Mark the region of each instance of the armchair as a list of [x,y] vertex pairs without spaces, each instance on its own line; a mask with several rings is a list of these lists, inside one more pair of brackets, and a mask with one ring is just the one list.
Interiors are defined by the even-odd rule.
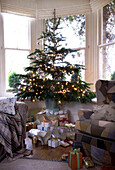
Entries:
[[28,110],[28,106],[23,102],[20,102],[16,101],[14,105],[15,115],[8,114],[1,111],[0,112],[0,162],[7,154],[9,157],[13,157],[13,151],[14,153],[17,149],[22,148],[24,147],[25,143],[24,139],[26,138],[26,114]]
[[96,83],[97,105],[98,103],[97,108],[96,108],[92,110],[79,110],[78,112],[79,120],[76,121],[76,127],[75,127],[77,131],[75,137],[76,142],[81,142],[86,156],[90,156],[94,162],[100,164],[115,165],[115,81],[99,80]]

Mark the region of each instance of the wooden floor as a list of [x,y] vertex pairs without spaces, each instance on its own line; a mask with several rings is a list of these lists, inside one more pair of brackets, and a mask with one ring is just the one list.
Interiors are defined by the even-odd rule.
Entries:
[[42,144],[38,141],[36,145],[33,145],[33,153],[30,155],[25,157],[32,158],[45,159],[56,160],[60,161],[62,156],[64,153],[68,153],[69,150],[71,150],[71,146],[64,148],[66,147],[58,146],[57,148],[53,148],[46,145],[40,145]]
[[[53,148],[46,145],[42,146],[40,141],[38,141],[37,144],[31,146],[33,146],[33,153],[30,155],[25,157],[27,158],[38,159],[47,160],[62,161],[62,155],[64,154],[68,154],[68,151],[71,150],[72,146],[66,147],[58,146],[57,148]],[[102,169],[99,167],[101,166],[95,165],[95,167],[89,169],[92,170],[98,170]],[[87,170],[87,169],[83,163],[83,168],[80,170]],[[29,139],[31,144],[32,144],[32,142],[31,138],[27,138]]]

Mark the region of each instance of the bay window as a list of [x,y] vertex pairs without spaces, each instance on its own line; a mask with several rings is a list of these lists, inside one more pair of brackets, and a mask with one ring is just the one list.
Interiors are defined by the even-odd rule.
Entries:
[[[67,55],[63,61],[65,61],[69,62],[74,65],[74,64],[78,64],[86,66],[85,65],[85,58],[86,40],[85,22],[85,14],[80,14],[82,15],[76,15],[64,17],[61,17],[60,22],[60,26],[58,26],[62,29],[57,30],[60,35],[62,34],[62,35],[65,39],[65,41],[62,41],[60,45],[61,45],[66,48],[69,48],[78,50],[77,52],[73,52],[73,53]],[[81,76],[82,80],[85,80],[85,71],[83,70],[81,70]],[[69,76],[65,78],[69,81],[71,80],[71,77]],[[46,25],[46,30],[47,28],[47,23]],[[48,21],[50,21],[49,19]]]
[[101,27],[100,25],[101,37],[99,47],[99,78],[103,79],[107,79],[109,80],[111,79],[111,75],[114,73],[115,69],[115,0],[109,3],[101,9]]
[[4,40],[5,58],[5,72],[6,90],[10,89],[9,88],[8,77],[13,73],[24,73],[24,67],[28,66],[29,64],[29,60],[27,59],[27,55],[28,55],[31,48],[30,40],[30,19],[27,17],[11,14],[5,13],[1,14],[3,15],[4,35]]

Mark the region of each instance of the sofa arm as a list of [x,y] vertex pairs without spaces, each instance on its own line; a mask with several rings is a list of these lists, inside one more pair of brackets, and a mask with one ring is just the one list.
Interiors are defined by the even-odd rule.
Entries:
[[26,116],[28,112],[28,106],[23,102],[16,101],[15,108],[17,113],[18,112],[19,113],[24,123],[26,123]]
[[89,119],[92,114],[93,114],[93,111],[88,109],[80,109],[79,111],[78,109],[78,114],[79,120],[82,120]]

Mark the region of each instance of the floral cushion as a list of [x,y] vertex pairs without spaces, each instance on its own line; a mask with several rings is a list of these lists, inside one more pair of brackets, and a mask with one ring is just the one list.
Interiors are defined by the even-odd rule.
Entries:
[[15,103],[17,99],[16,97],[8,97],[10,98],[6,97],[0,97],[0,112],[6,113],[11,115],[15,115],[15,106],[14,108],[15,104]]

